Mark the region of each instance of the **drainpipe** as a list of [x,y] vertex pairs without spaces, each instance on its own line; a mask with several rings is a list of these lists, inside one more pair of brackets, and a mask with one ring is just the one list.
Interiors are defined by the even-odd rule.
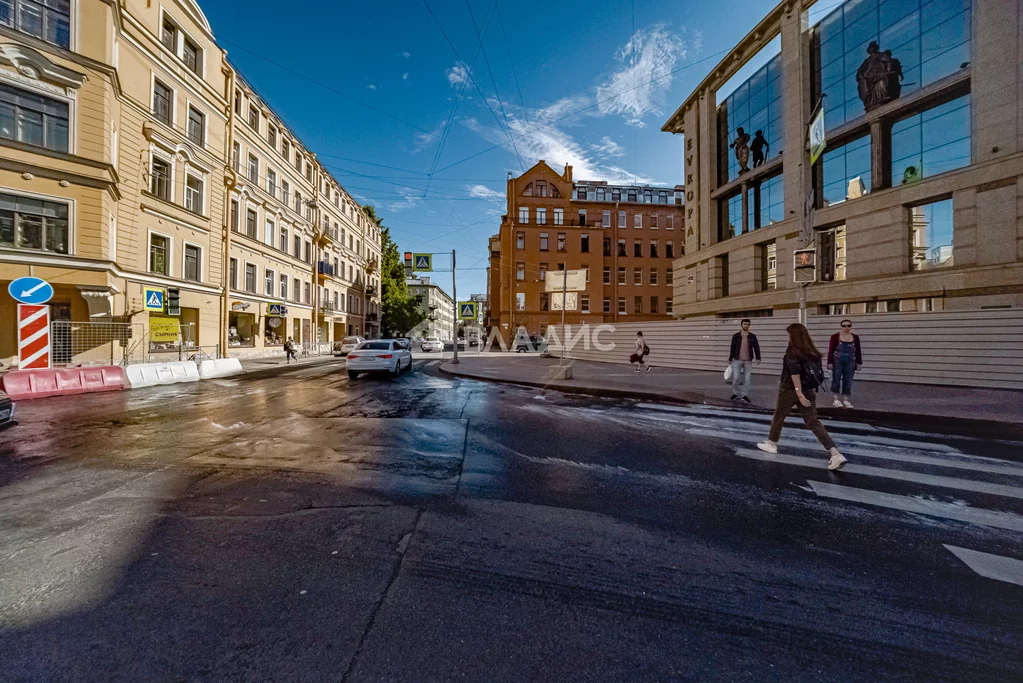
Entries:
[[231,151],[233,147],[234,109],[231,102],[234,96],[236,75],[226,59],[226,51],[224,51],[224,66],[223,70],[227,78],[227,92],[226,96],[227,104],[227,134],[225,138],[225,159],[227,160],[225,178],[226,191],[223,212],[223,245],[222,276],[223,294],[220,315],[219,355],[225,358],[228,356],[228,338],[230,286],[230,217],[231,193],[237,185],[237,175],[231,163]]

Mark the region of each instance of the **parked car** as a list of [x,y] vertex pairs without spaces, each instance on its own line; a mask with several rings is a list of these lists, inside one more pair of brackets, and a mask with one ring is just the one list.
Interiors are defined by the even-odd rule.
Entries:
[[407,350],[411,352],[412,348],[412,340],[406,337],[395,337],[395,341],[403,345]]
[[535,335],[531,335],[527,337],[518,337],[515,341],[515,350],[517,353],[534,352],[539,352],[543,354],[547,352],[547,340],[541,336]]
[[[458,339],[457,342],[459,350],[463,350],[467,349],[467,343],[465,339]],[[455,342],[451,340],[444,342],[444,350],[453,350]]]
[[392,339],[383,339],[363,342],[347,355],[347,372],[350,379],[355,379],[364,372],[387,372],[394,376],[398,376],[402,370],[411,370],[412,360],[411,350],[402,342]]
[[344,338],[339,342],[334,342],[333,349],[333,356],[345,356],[366,340],[359,336],[349,336]]
[[423,340],[421,347],[422,352],[444,351],[444,344],[438,337],[430,336]]
[[14,402],[2,391],[0,391],[0,430],[13,426],[17,424],[14,420],[15,406]]

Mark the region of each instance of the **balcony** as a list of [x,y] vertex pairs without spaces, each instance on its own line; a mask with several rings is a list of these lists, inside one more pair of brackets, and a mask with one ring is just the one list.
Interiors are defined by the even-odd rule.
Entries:
[[375,286],[370,286],[365,289],[365,295],[369,297],[373,297],[377,295],[377,290]]
[[433,302],[432,302],[428,304],[428,308],[432,311],[436,310],[438,308],[438,304]]
[[427,316],[428,320],[433,321],[437,321],[439,318],[438,314],[434,313],[432,313]]
[[333,277],[335,273],[333,265],[329,262],[320,260],[317,264],[317,271],[320,276],[329,276]]
[[340,312],[338,310],[333,303],[328,301],[321,303],[319,310],[320,317],[332,316]]
[[366,314],[365,318],[367,322],[376,322],[378,319],[378,314],[376,313],[370,313]]

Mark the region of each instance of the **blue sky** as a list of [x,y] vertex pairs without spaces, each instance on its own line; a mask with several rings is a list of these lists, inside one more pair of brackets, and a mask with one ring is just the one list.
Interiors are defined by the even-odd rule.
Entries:
[[[206,0],[202,4],[216,36],[232,60],[343,185],[361,202],[374,204],[401,250],[442,252],[458,250],[458,298],[484,292],[488,237],[498,231],[508,171],[518,174],[542,157],[556,168],[570,161],[577,179],[629,180],[669,185],[681,183],[681,138],[660,132],[660,126],[719,59],[776,4],[776,0],[663,1],[526,3],[487,0],[374,2],[364,3],[306,0],[289,13],[270,0],[248,0],[242,13],[237,2]],[[435,279],[450,291],[450,275],[437,273]]]

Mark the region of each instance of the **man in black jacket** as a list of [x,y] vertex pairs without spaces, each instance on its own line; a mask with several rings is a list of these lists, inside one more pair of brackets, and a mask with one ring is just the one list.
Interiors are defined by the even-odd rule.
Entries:
[[740,326],[741,330],[733,335],[730,347],[729,361],[732,372],[732,400],[740,399],[747,404],[751,403],[749,393],[752,387],[751,370],[753,363],[759,364],[761,360],[761,353],[756,335],[750,332],[751,323],[750,319],[742,319]]

